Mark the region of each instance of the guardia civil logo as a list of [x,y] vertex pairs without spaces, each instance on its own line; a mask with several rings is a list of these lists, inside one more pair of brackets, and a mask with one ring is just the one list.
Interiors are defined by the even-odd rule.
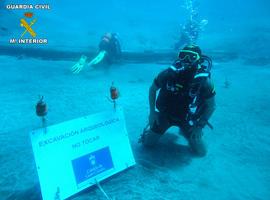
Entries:
[[17,5],[13,4],[15,5],[8,5],[5,7],[9,10],[13,10],[15,13],[17,9],[18,10],[23,10],[25,11],[23,15],[17,20],[16,25],[21,27],[18,29],[22,31],[18,35],[16,32],[16,36],[14,38],[10,38],[9,41],[10,44],[30,44],[28,45],[35,44],[48,44],[48,39],[43,37],[45,35],[41,32],[37,32],[43,29],[39,27],[41,27],[43,23],[39,23],[38,18],[35,14],[34,10],[50,10],[50,6],[46,4],[47,5],[31,5],[33,4],[25,5]]

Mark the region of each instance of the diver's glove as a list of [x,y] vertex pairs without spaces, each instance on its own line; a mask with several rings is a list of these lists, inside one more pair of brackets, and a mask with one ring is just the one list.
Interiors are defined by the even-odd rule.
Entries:
[[149,124],[151,128],[155,123],[158,124],[159,124],[159,113],[155,111],[151,112],[150,112],[149,116],[148,120],[149,118]]
[[150,127],[149,122],[143,130],[143,132],[140,136],[138,140],[138,143],[143,143],[145,138],[146,133],[150,130]]
[[199,123],[195,123],[195,124],[191,126],[190,130],[191,134],[190,135],[190,139],[200,141],[203,135],[203,134],[202,130],[205,125],[200,125]]
[[82,55],[78,62],[74,65],[73,66],[71,69],[72,73],[77,74],[83,69],[86,63],[87,59],[88,58],[84,55]]
[[187,115],[186,119],[189,126],[190,138],[191,139],[196,140],[200,140],[202,137],[202,130],[205,126],[207,124],[207,120],[204,120],[199,117],[196,113],[194,114],[189,113],[189,115]]

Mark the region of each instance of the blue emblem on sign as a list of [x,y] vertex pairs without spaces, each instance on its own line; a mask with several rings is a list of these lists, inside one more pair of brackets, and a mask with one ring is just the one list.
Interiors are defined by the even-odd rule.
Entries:
[[91,153],[72,160],[72,164],[77,184],[79,184],[87,180],[92,177],[93,177],[114,167],[113,164],[111,154],[108,146],[104,148],[100,149]]

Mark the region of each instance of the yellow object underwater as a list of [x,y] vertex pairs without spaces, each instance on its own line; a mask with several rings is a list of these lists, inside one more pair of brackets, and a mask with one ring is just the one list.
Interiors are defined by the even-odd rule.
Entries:
[[38,19],[34,19],[30,24],[30,25],[25,21],[26,20],[22,18],[20,21],[21,22],[21,26],[25,27],[26,30],[24,32],[21,36],[22,38],[27,31],[31,34],[32,37],[36,37],[36,34],[31,27],[37,20]]

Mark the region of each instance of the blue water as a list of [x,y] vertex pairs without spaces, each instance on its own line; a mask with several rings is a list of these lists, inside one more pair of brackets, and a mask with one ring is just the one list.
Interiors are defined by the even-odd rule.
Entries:
[[[25,4],[25,1],[1,0],[0,5],[0,100],[0,200],[40,200],[40,192],[36,168],[28,133],[40,125],[40,120],[35,115],[34,107],[39,94],[44,95],[49,106],[48,123],[55,124],[105,110],[110,106],[106,97],[112,81],[120,88],[121,95],[119,101],[125,112],[127,129],[137,165],[103,183],[104,190],[112,197],[117,199],[176,200],[180,199],[189,200],[226,199],[253,200],[270,200],[270,125],[269,93],[270,89],[270,21],[270,2],[266,0],[253,1],[249,0],[219,1],[210,0],[198,1],[198,13],[200,19],[207,19],[208,23],[199,36],[197,43],[207,55],[213,58],[212,76],[217,90],[217,108],[211,120],[215,130],[205,129],[205,139],[208,144],[209,154],[204,158],[197,158],[191,155],[184,139],[179,137],[175,129],[171,129],[156,149],[146,152],[137,141],[144,127],[148,117],[148,90],[155,76],[171,62],[170,58],[153,62],[145,61],[140,57],[140,64],[136,64],[136,60],[127,58],[124,62],[114,64],[109,71],[98,70],[92,71],[85,69],[78,75],[71,74],[70,69],[77,61],[81,52],[97,52],[100,38],[105,32],[116,32],[119,36],[123,51],[133,53],[154,52],[158,53],[168,52],[177,53],[173,48],[179,37],[182,25],[186,23],[189,16],[184,0],[158,1],[99,0],[59,1],[27,1],[27,3],[50,3],[51,10],[32,10],[37,20],[33,27],[39,38],[48,38],[48,45],[9,45],[9,39],[19,37],[24,30],[20,26],[20,21],[26,10],[6,10],[5,4]],[[106,199],[98,189],[94,187],[73,198],[77,200],[90,199]],[[59,59],[55,59],[54,50],[58,51]],[[21,47],[31,49],[26,52]],[[70,52],[65,56],[60,56],[66,52]]]
[[[81,48],[92,49],[96,48],[100,36],[106,32],[111,31],[119,33],[122,43],[123,48],[129,50],[154,49],[170,49],[178,39],[181,30],[180,25],[185,23],[189,15],[185,7],[185,1],[170,1],[167,3],[160,1],[123,1],[115,0],[100,2],[82,0],[75,4],[71,0],[64,4],[62,2],[46,1],[51,7],[50,11],[39,10],[33,12],[39,21],[34,25],[39,37],[47,37],[50,42],[46,47],[71,49],[69,48]],[[198,1],[198,10],[200,18],[209,20],[209,22],[205,29],[198,42],[205,48],[218,48],[222,50],[229,48],[246,53],[248,53],[246,45],[254,51],[258,51],[257,46],[262,50],[262,54],[267,55],[265,52],[269,43],[269,9],[270,3],[265,0],[257,1],[238,1]],[[1,44],[6,44],[6,40],[10,37],[17,37],[21,32],[21,28],[18,21],[22,16],[25,11],[7,11],[1,8],[1,26],[8,30],[1,30],[1,35],[7,36],[1,38]],[[9,3],[24,3],[24,1],[1,1],[2,6]],[[45,3],[42,1],[27,1],[30,3]],[[251,44],[254,39],[255,44]]]

